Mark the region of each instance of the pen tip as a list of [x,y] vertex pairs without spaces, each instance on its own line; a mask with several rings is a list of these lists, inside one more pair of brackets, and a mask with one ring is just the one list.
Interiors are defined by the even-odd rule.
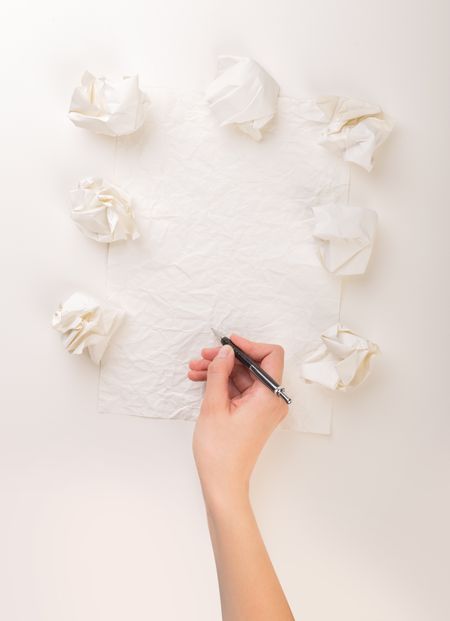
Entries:
[[215,329],[211,327],[211,330],[214,335],[218,340],[220,342],[222,338],[222,335]]

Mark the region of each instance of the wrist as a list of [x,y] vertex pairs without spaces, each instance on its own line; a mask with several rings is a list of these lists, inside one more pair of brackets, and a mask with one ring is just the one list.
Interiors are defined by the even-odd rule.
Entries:
[[239,511],[250,509],[249,486],[247,482],[241,482],[232,484],[217,486],[213,486],[202,483],[202,489],[207,513],[210,518],[215,519],[229,515],[234,514]]

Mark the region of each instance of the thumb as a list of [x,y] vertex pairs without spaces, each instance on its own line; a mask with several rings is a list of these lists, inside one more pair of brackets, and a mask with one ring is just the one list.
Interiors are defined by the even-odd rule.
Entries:
[[216,356],[208,366],[207,375],[206,387],[204,399],[207,404],[212,407],[227,407],[229,403],[229,394],[228,381],[234,365],[234,351],[230,345],[223,345]]

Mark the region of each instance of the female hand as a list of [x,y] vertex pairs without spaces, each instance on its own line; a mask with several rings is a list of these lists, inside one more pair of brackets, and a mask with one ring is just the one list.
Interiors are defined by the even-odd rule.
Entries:
[[[193,449],[207,510],[208,522],[216,564],[220,590],[223,621],[293,621],[293,616],[262,539],[250,503],[248,491],[250,476],[258,456],[269,436],[288,412],[287,404],[251,375],[247,369],[235,358],[233,348],[227,346],[202,349],[202,359],[191,361],[188,376],[194,381],[206,381],[206,390],[194,432]],[[252,358],[280,384],[282,379],[284,352],[279,345],[255,343],[233,334],[231,340]]]
[[[227,345],[222,347],[206,348],[201,351],[202,359],[190,361],[188,377],[194,381],[206,381],[206,389],[193,436],[193,451],[206,502],[210,504],[226,502],[237,495],[247,495],[250,477],[259,454],[272,432],[288,412],[288,405],[260,382],[236,359],[232,348]],[[253,342],[232,333],[230,339],[252,358],[280,384],[282,379],[284,356],[282,346]]]

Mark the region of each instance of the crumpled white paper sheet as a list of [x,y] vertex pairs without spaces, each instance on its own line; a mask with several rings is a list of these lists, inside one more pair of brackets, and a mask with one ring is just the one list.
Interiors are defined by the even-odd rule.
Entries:
[[273,117],[276,111],[279,92],[279,86],[273,78],[254,60],[246,57],[224,56],[218,56],[218,77],[207,87],[206,96],[212,112],[222,126],[233,124],[256,141],[262,140],[262,130]]
[[323,265],[328,271],[337,275],[353,275],[365,273],[372,250],[377,222],[377,215],[375,211],[369,209],[345,205],[331,204],[313,208],[315,222],[313,234],[317,241]]
[[370,361],[373,355],[379,353],[379,347],[367,339],[356,334],[339,324],[335,324],[323,332],[320,345],[306,356],[301,366],[300,374],[305,380],[323,385],[333,390],[345,391],[362,383],[368,376],[370,369]]
[[368,171],[372,170],[374,152],[386,139],[392,130],[393,126],[393,120],[383,115],[382,107],[352,98],[333,96],[304,100],[302,107],[302,115],[307,119],[326,124],[319,138],[319,143],[334,153],[342,156],[345,161],[353,162]]
[[130,239],[137,239],[139,235],[134,217],[134,213],[131,204],[131,197],[119,187],[98,177],[90,177],[82,180],[78,183],[78,187],[70,192],[72,205],[71,216],[79,228],[87,237],[100,242],[107,243]]
[[301,117],[299,100],[280,97],[278,113],[260,144],[218,126],[201,94],[181,94],[155,89],[151,91],[153,124],[139,135],[119,139],[116,176],[132,195],[142,237],[132,243],[112,245],[109,250],[108,281],[111,298],[126,310],[129,319],[109,349],[100,373],[99,409],[103,412],[167,418],[196,419],[205,385],[191,382],[186,376],[189,358],[198,357],[202,347],[216,345],[210,326],[255,340],[279,343],[285,348],[284,386],[294,400],[283,426],[303,431],[330,433],[332,395],[319,386],[309,385],[299,379],[300,363],[311,341],[339,318],[340,281],[322,267],[312,232],[314,224],[313,206],[344,201],[348,191],[349,173],[347,165],[316,144],[321,127]]
[[122,310],[102,305],[95,299],[77,291],[63,303],[59,305],[52,318],[52,326],[63,335],[63,344],[68,353],[82,354],[86,349],[94,363],[99,364],[108,346],[111,339],[123,320],[124,314]]
[[73,93],[69,111],[69,117],[76,126],[90,130],[95,133],[113,136],[127,135],[134,132],[143,125],[149,102],[145,93],[139,89],[139,83],[138,76],[125,76],[119,81],[114,82],[103,77],[98,78],[86,71],[82,77],[80,86],[76,87]]

